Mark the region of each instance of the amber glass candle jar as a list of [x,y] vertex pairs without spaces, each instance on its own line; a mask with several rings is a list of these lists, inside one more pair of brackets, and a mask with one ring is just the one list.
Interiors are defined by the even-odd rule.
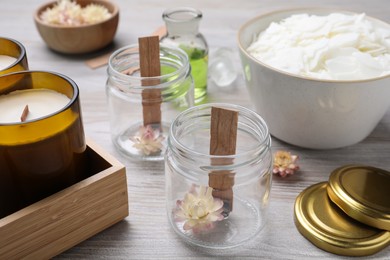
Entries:
[[25,48],[22,44],[15,40],[7,38],[0,37],[0,76],[6,74],[14,72],[28,70],[28,65],[26,52]]
[[[55,73],[34,71],[23,71],[0,76],[0,108],[2,112],[0,116],[0,217],[3,217],[19,209],[37,201],[73,184],[82,178],[83,166],[83,156],[86,146],[79,102],[79,91],[77,85],[69,78]],[[24,121],[19,116],[20,114],[24,114]],[[27,104],[29,112],[24,113]]]

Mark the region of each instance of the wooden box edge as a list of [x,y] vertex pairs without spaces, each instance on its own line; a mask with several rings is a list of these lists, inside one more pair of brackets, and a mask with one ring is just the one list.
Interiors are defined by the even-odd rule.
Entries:
[[125,166],[91,140],[87,138],[87,144],[90,149],[103,160],[109,163],[109,167],[85,179],[50,196],[16,212],[0,220],[0,255],[7,259],[24,258],[49,258],[55,256],[103,230],[125,218],[129,214],[126,172]]

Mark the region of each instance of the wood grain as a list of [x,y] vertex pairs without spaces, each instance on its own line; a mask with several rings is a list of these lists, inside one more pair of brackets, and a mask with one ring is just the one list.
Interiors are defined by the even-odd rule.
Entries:
[[48,47],[58,52],[66,54],[79,54],[88,53],[102,49],[111,43],[114,39],[119,21],[119,8],[113,2],[104,0],[76,0],[76,2],[83,7],[91,3],[103,6],[111,13],[111,17],[101,22],[82,26],[67,26],[49,25],[41,20],[41,15],[47,8],[51,8],[55,5],[56,1],[48,2],[40,7],[34,14],[34,21],[39,32],[39,33],[46,43]]
[[[231,110],[218,107],[211,107],[210,146],[210,155],[234,155],[236,152],[237,132],[238,122],[238,112]],[[209,186],[213,188],[213,196],[222,199],[224,203],[224,211],[226,215],[233,210],[233,195],[234,175],[235,173],[229,170],[217,170],[209,173]],[[232,158],[212,158],[211,165],[219,166],[222,165],[229,165],[233,163]]]
[[91,154],[89,162],[91,167],[100,163],[109,164],[107,168],[76,184],[10,215],[0,220],[0,256],[4,259],[17,259],[26,258],[33,259],[50,258],[94,235],[128,216],[128,200],[125,167],[89,140],[87,153]]
[[161,95],[161,89],[147,89],[159,84],[161,82],[157,79],[153,78],[161,75],[160,62],[159,36],[150,36],[148,37],[142,37],[138,39],[139,46],[140,66],[140,73],[141,77],[146,78],[142,80],[142,86],[146,88],[142,92],[143,120],[144,126],[151,125],[161,125],[161,104],[162,100]]
[[[102,67],[92,70],[83,63],[97,54],[74,56],[60,55],[49,50],[39,35],[31,18],[34,10],[42,4],[41,0],[28,1],[5,1],[1,4],[0,33],[3,37],[8,37],[18,40],[26,47],[29,65],[31,70],[48,70],[61,73],[73,79],[79,85],[83,120],[86,134],[126,166],[127,172],[130,214],[125,220],[103,231],[59,255],[55,259],[198,259],[308,259],[332,260],[341,258],[317,248],[303,237],[296,228],[293,219],[293,207],[296,196],[305,188],[315,183],[327,180],[331,171],[340,166],[356,163],[369,165],[390,170],[390,108],[372,133],[363,141],[352,146],[333,150],[314,150],[304,149],[284,143],[276,138],[272,138],[272,150],[284,149],[300,156],[299,163],[301,170],[288,178],[273,177],[267,222],[259,236],[238,248],[219,252],[204,250],[184,244],[182,239],[173,232],[166,217],[164,163],[143,163],[133,162],[119,155],[111,141],[105,89],[107,77],[106,68]],[[253,17],[270,11],[307,6],[317,6],[362,12],[390,23],[388,0],[320,0],[316,1],[306,0],[240,0],[198,0],[174,0],[168,1],[148,0],[135,2],[126,0],[114,0],[120,8],[120,22],[114,42],[116,48],[136,43],[138,38],[153,30],[163,24],[161,16],[164,9],[176,6],[190,6],[201,9],[204,14],[199,28],[209,43],[211,63],[213,54],[219,47],[228,47],[234,51],[234,59],[232,63],[240,74],[237,79],[230,87],[220,88],[209,81],[208,88],[208,102],[226,102],[254,109],[246,88],[237,48],[237,32],[241,25]],[[364,259],[390,260],[390,247]],[[288,104],[280,104],[280,109],[288,109]],[[139,120],[136,114],[131,120]]]

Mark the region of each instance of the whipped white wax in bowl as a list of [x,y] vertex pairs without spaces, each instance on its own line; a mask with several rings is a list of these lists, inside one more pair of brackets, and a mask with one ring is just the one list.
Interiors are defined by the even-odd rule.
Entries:
[[332,13],[326,16],[303,14],[292,15],[282,21],[271,23],[269,27],[258,35],[247,49],[248,53],[258,60],[277,69],[295,74],[312,78],[335,80],[358,80],[367,79],[390,75],[390,29],[374,23],[367,18],[365,14],[352,14]]

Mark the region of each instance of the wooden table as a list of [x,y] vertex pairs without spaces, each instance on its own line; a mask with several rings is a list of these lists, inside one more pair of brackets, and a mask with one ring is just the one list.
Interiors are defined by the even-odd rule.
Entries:
[[[0,35],[18,40],[27,48],[30,70],[48,70],[62,73],[72,78],[80,87],[83,118],[86,134],[105,149],[119,159],[127,168],[130,214],[125,220],[113,226],[58,256],[57,259],[83,258],[92,259],[171,259],[175,258],[190,259],[216,257],[209,252],[187,245],[171,230],[166,217],[164,189],[164,170],[162,163],[133,163],[121,157],[111,144],[105,93],[106,67],[93,70],[86,66],[84,61],[109,51],[109,49],[88,55],[68,56],[49,51],[40,37],[33,22],[33,11],[45,1],[29,0],[27,1],[3,1],[0,5]],[[341,149],[323,151],[302,149],[273,139],[273,150],[286,149],[300,156],[301,171],[286,179],[274,177],[273,182],[268,223],[257,239],[239,248],[215,254],[222,259],[333,259],[338,256],[320,250],[300,235],[293,222],[293,207],[296,196],[305,188],[312,184],[327,180],[330,172],[337,167],[352,163],[366,164],[390,170],[390,109],[369,137],[355,145]],[[201,9],[204,16],[200,28],[208,41],[212,53],[219,47],[228,47],[234,50],[239,77],[229,88],[220,88],[209,82],[209,101],[236,103],[252,108],[242,75],[237,47],[237,31],[242,24],[249,19],[262,13],[287,7],[316,6],[334,7],[359,12],[365,12],[369,15],[390,22],[390,8],[388,0],[321,0],[317,1],[303,0],[216,0],[212,1],[206,0],[191,1],[187,0],[173,0],[169,1],[151,0],[136,1],[116,0],[120,8],[120,23],[112,50],[137,41],[138,37],[147,35],[163,23],[161,15],[166,8],[180,6],[192,6]],[[390,259],[390,246],[368,259]]]

